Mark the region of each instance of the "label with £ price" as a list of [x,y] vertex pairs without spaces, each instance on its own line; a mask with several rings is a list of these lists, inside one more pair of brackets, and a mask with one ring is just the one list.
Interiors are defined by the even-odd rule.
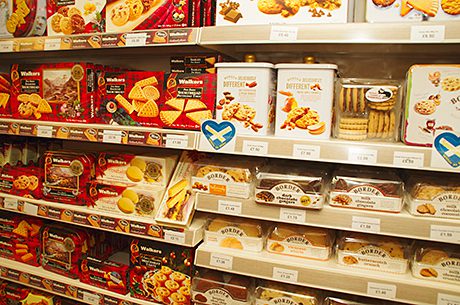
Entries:
[[273,274],[272,276],[274,280],[285,281],[293,283],[297,283],[298,279],[298,271],[294,270],[291,270],[282,268],[274,267],[273,270]]
[[188,136],[186,135],[179,135],[168,134],[166,137],[165,146],[168,148],[187,148],[188,146]]
[[297,209],[284,208],[280,208],[280,215],[279,219],[283,221],[295,223],[305,223],[306,221],[306,212],[305,210]]
[[103,143],[109,143],[120,144],[122,141],[122,131],[118,130],[104,130],[103,133],[103,140],[102,138]]
[[164,230],[164,240],[167,241],[174,243],[181,244],[185,244],[185,234],[184,232],[180,232],[168,230]]
[[129,47],[140,46],[144,46],[146,45],[147,33],[127,33],[125,37],[126,41],[126,46]]
[[368,282],[367,290],[367,294],[371,296],[373,296],[381,298],[391,299],[395,299],[396,297],[397,286],[396,285],[386,284],[380,283]]
[[395,151],[394,154],[393,161],[393,165],[400,167],[413,167],[417,168],[425,166],[424,165],[424,154],[422,153],[402,152],[400,151]]
[[301,159],[311,160],[315,160],[320,158],[320,146],[310,145],[293,144],[293,157]]
[[348,161],[355,163],[366,164],[376,164],[377,162],[377,157],[378,153],[377,150],[364,149],[356,148],[350,148],[348,154]]
[[257,141],[250,141],[244,140],[243,143],[243,153],[261,155],[267,155],[268,153],[268,144],[267,142]]
[[45,39],[44,51],[45,50],[60,50],[61,46],[61,39],[59,38],[48,38],[50,39]]
[[53,128],[54,127],[50,126],[37,125],[37,136],[40,137],[44,137],[51,138],[53,135]]
[[13,50],[13,40],[6,40],[4,41],[0,41],[0,53],[8,52],[12,52]]
[[272,26],[271,29],[270,36],[270,40],[275,41],[295,41],[297,40],[298,32],[298,28],[293,26]]
[[90,304],[94,305],[98,305],[100,301],[100,296],[89,292],[84,291],[82,294],[82,300],[87,303]]
[[380,232],[380,219],[378,218],[362,217],[357,216],[353,216],[352,219],[352,228],[359,231],[371,232],[375,232],[376,233]]
[[218,212],[221,213],[235,215],[240,215],[242,211],[242,203],[233,201],[219,200],[218,203]]
[[213,266],[222,268],[227,269],[232,269],[233,261],[233,257],[228,255],[217,253],[211,253],[210,258],[210,265]]
[[449,294],[438,293],[437,304],[438,305],[460,305],[460,296],[448,295]]
[[18,200],[14,198],[11,198],[7,197],[3,199],[3,204],[5,209],[16,210],[17,210],[18,206]]
[[431,225],[430,238],[434,240],[438,240],[443,241],[460,243],[460,227],[449,226],[435,225]]
[[412,26],[411,29],[411,33],[410,37],[412,41],[443,41],[445,38],[445,26],[443,25],[438,25],[434,26]]

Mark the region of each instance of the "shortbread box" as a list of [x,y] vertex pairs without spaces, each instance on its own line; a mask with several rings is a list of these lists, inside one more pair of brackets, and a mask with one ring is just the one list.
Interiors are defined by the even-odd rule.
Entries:
[[342,234],[336,244],[337,259],[338,264],[351,267],[370,270],[393,273],[403,274],[407,272],[409,266],[409,262],[412,254],[412,245],[410,241],[397,238],[350,232]]
[[296,226],[285,224],[279,224],[270,229],[268,236],[266,248],[268,252],[304,258],[322,260],[328,260],[332,252],[333,238],[332,232],[326,229],[320,228],[301,226]]
[[327,171],[317,168],[310,168],[306,169],[298,164],[293,163],[279,162],[280,163],[271,164],[259,171],[256,175],[255,198],[255,202],[261,204],[310,209],[321,209],[324,203],[326,196],[325,186],[327,177]]
[[273,0],[259,1],[242,1],[218,0],[216,10],[216,26],[241,25],[266,24],[307,24],[330,23],[345,23],[352,20],[353,14],[353,7],[354,1],[343,0],[341,1],[322,1],[318,0],[308,1],[293,1],[285,0],[277,1]]
[[5,0],[0,3],[0,38],[24,37],[29,36],[42,36],[46,30],[46,0],[18,0],[20,1],[12,0]]
[[244,220],[239,218],[235,218],[223,216],[213,219],[209,219],[205,232],[204,242],[209,245],[218,247],[235,249],[253,252],[259,252],[263,250],[265,239],[263,232],[262,225],[260,222],[253,220]]
[[298,64],[279,64],[275,65],[278,74],[277,83],[276,116],[275,136],[280,137],[307,139],[328,139],[331,133],[332,115],[331,109],[332,109],[335,73],[337,70],[337,65],[329,64],[315,64],[313,58],[307,56],[306,61],[312,61],[312,63]]
[[403,141],[409,145],[432,146],[434,136],[436,131],[451,131],[460,132],[460,65],[446,64],[433,64],[429,65],[413,65],[409,70],[407,74],[407,80],[406,103],[403,128]]
[[319,292],[308,288],[273,282],[262,281],[255,291],[255,305],[317,305],[321,303],[321,298]]
[[6,73],[0,73],[0,117],[4,118],[8,118],[12,116],[11,105],[11,83],[10,76]]
[[434,176],[432,174],[430,177],[426,176],[411,176],[408,182],[408,193],[406,193],[409,212],[414,215],[418,216],[435,217],[460,219],[460,183],[457,177],[453,176],[439,175]]
[[460,284],[460,249],[459,245],[422,242],[417,242],[415,248],[415,254],[412,263],[412,273],[414,277],[435,281],[448,282],[456,284]]
[[352,208],[378,211],[399,213],[403,206],[403,181],[398,177],[394,171],[388,170],[380,170],[344,168],[340,168],[334,172],[331,184],[329,198],[329,205],[337,207]]
[[236,63],[218,63],[215,65],[217,69],[217,76],[216,119],[232,122],[235,126],[237,134],[246,135],[269,135],[273,133],[275,112],[275,81],[274,65],[270,63],[256,62],[254,55],[245,55],[246,62]]

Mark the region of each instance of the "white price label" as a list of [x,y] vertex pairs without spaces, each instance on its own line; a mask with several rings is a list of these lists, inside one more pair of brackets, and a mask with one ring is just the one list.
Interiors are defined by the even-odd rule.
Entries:
[[235,215],[240,215],[242,211],[242,203],[233,201],[219,200],[218,203],[218,211],[219,213]]
[[122,131],[118,130],[104,130],[103,133],[103,137],[102,141],[105,143],[109,143],[120,144],[122,141]]
[[146,45],[147,33],[127,33],[126,36],[126,44],[124,44],[128,47],[140,46],[144,46]]
[[50,126],[37,125],[37,136],[40,137],[44,137],[51,138],[53,133],[53,128],[54,127]]
[[38,213],[38,205],[33,204],[31,203],[25,202],[24,205],[24,213],[28,214],[29,215],[36,216]]
[[447,226],[435,225],[431,225],[431,227],[430,238],[434,240],[444,241],[451,242],[460,242],[460,227]]
[[402,152],[400,151],[395,151],[394,154],[393,161],[393,165],[400,167],[412,167],[416,168],[423,167],[424,165],[424,154],[422,153]]
[[437,25],[435,26],[430,25],[426,26],[412,26],[411,29],[411,33],[410,37],[412,41],[443,41],[445,38],[445,26],[443,25]]
[[82,295],[82,299],[83,301],[93,305],[98,305],[100,301],[100,296],[86,291],[83,291]]
[[395,299],[396,297],[397,286],[396,285],[386,284],[380,283],[368,282],[367,290],[367,294],[371,296],[373,296],[381,298],[391,299]]
[[256,141],[250,141],[244,140],[243,143],[243,153],[245,153],[253,155],[267,155],[268,153],[268,142]]
[[272,26],[271,29],[270,36],[270,40],[275,41],[295,41],[297,40],[298,32],[298,28],[293,26]]
[[11,40],[7,40],[3,41],[0,41],[0,53],[13,52],[13,41]]
[[304,210],[298,209],[284,208],[280,208],[280,215],[279,219],[286,222],[295,223],[301,224],[306,222],[306,211]]
[[285,281],[293,283],[297,283],[298,279],[298,272],[299,271],[286,269],[275,267],[273,269],[273,274],[272,276],[274,280]]
[[310,145],[293,144],[293,157],[301,159],[310,160],[316,160],[320,158],[320,146]]
[[3,199],[4,208],[7,209],[13,210],[17,210],[18,206],[18,200],[14,198],[11,198],[7,197]]
[[350,148],[348,154],[348,161],[355,163],[364,164],[375,164],[377,163],[377,159],[378,151],[376,150],[366,149],[354,148]]
[[47,38],[49,39],[45,39],[44,51],[45,50],[60,50],[61,46],[61,39],[59,38]]
[[448,295],[449,294],[438,293],[437,304],[438,305],[460,305],[460,296]]
[[180,232],[168,230],[164,230],[164,240],[167,241],[178,244],[185,244],[185,234],[184,232]]
[[186,135],[179,135],[170,134],[166,135],[166,140],[165,144],[167,148],[181,148],[181,149],[189,147],[188,146],[188,136]]
[[233,261],[233,257],[228,255],[217,253],[211,253],[210,260],[210,265],[213,266],[231,270],[232,269]]
[[353,216],[352,219],[352,229],[354,229],[360,231],[369,232],[373,232],[377,233],[380,232],[380,219],[378,218],[362,217],[357,216]]

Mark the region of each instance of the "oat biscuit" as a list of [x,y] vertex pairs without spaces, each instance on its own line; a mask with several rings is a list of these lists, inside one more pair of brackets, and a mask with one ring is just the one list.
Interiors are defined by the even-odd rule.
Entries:
[[445,13],[452,15],[456,15],[460,14],[460,2],[457,0],[442,0],[441,3],[441,7]]
[[[456,77],[452,76],[450,77],[446,77],[442,82],[442,89],[446,91],[455,91],[460,90],[460,77]],[[460,7],[460,4],[459,5]]]
[[436,105],[434,101],[430,100],[424,100],[417,103],[416,103],[414,107],[416,112],[422,115],[428,115],[433,114],[436,110]]
[[341,118],[339,121],[339,129],[338,138],[349,140],[363,140],[367,138],[368,129],[368,125],[369,120],[364,118]]

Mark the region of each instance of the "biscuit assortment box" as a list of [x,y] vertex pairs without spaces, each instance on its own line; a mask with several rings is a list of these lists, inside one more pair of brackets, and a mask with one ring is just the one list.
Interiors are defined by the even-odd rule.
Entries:
[[39,186],[41,177],[42,177],[42,172],[41,168],[32,164],[24,165],[21,163],[19,163],[15,166],[11,166],[7,164],[0,169],[0,191],[9,194],[28,198],[41,199],[41,190]]
[[4,73],[0,73],[0,117],[2,117],[6,118],[11,117],[11,82],[10,77],[8,74]]
[[394,171],[382,169],[378,170],[350,168],[339,168],[333,174],[329,196],[329,205],[337,207],[350,208],[388,212],[392,212],[396,213],[400,212],[403,206],[403,181],[398,177]]
[[356,268],[385,272],[402,274],[407,272],[412,253],[412,243],[407,240],[390,237],[348,232],[343,234],[337,241],[336,248],[338,264]]
[[413,65],[409,70],[407,74],[407,85],[405,115],[405,123],[403,127],[403,141],[409,145],[432,146],[434,135],[436,131],[460,131],[460,107],[458,103],[460,92],[460,65]]
[[401,86],[400,82],[392,80],[356,79],[341,79],[337,82],[335,102],[335,126],[333,132],[334,137],[339,139],[361,141],[373,140],[378,141],[389,141],[393,142],[398,141],[401,105]]
[[170,72],[175,73],[182,73],[199,74],[206,73],[215,74],[216,72],[215,64],[222,61],[222,56],[215,54],[207,54],[205,55],[194,55],[174,56],[170,58]]
[[0,295],[3,297],[0,301],[0,305],[20,305],[18,304],[27,305],[62,305],[60,297],[44,292],[20,285],[18,284],[5,281],[6,282],[0,282]]
[[276,304],[285,305],[316,305],[320,304],[320,295],[317,291],[308,288],[284,284],[272,282],[263,282],[255,289],[255,305],[278,305]]
[[46,0],[5,0],[0,5],[0,38],[22,37],[31,36],[40,36],[44,34],[46,29]]

